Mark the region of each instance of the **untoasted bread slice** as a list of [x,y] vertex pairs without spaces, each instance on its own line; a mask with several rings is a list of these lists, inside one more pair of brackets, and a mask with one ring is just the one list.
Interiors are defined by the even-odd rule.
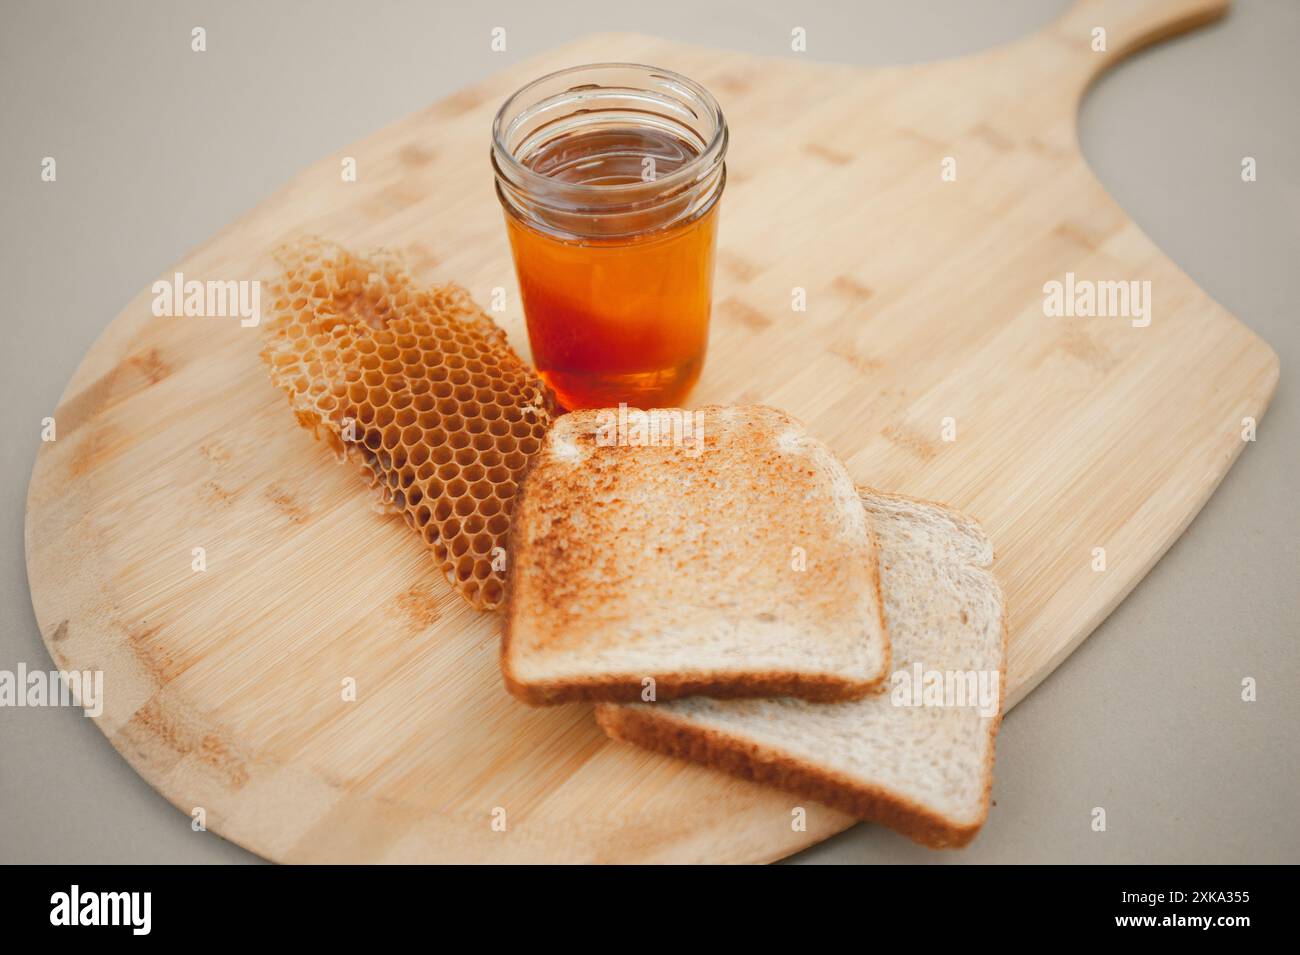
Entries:
[[548,434],[516,507],[508,552],[508,609],[501,664],[509,692],[534,705],[580,700],[626,701],[703,694],[719,697],[789,695],[824,700],[855,698],[878,686],[888,670],[889,648],[882,615],[874,541],[851,480],[837,458],[790,417],[772,408],[710,406],[694,412],[618,410],[572,412],[559,418]]
[[[987,818],[996,734],[1000,722],[1005,671],[1005,631],[1002,592],[989,569],[993,549],[976,522],[942,506],[862,490],[862,499],[879,543],[882,588],[895,668],[889,687],[866,699],[836,704],[817,704],[795,699],[727,701],[692,699],[669,703],[599,706],[596,719],[610,736],[715,767],[752,780],[771,784],[871,821],[881,822],[930,847],[954,847],[968,844]],[[953,690],[939,705],[926,705],[927,686]],[[974,691],[975,706],[959,706],[962,688]],[[904,705],[918,684],[920,705]],[[930,673],[959,674],[956,680],[930,678]]]

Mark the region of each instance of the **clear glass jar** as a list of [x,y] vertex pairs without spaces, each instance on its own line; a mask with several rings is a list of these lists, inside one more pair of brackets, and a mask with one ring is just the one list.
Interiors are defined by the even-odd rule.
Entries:
[[493,127],[492,159],[516,269],[535,366],[566,408],[615,406],[666,407],[680,404],[698,379],[707,347],[719,199],[725,184],[726,123],[718,104],[704,88],[675,72],[636,64],[600,64],[577,67],[542,77],[513,94],[498,111]]

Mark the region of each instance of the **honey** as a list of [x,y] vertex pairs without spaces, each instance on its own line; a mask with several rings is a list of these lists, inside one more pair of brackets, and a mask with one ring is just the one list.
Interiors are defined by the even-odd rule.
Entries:
[[[566,408],[614,406],[622,402],[643,408],[680,405],[700,375],[707,346],[717,211],[716,203],[690,221],[655,230],[654,214],[648,214],[642,231],[624,238],[564,238],[548,234],[507,213],[506,218],[534,361],[539,374]],[[540,174],[570,182],[618,185],[640,182],[647,168],[659,175],[673,172],[699,154],[690,143],[666,132],[630,129],[600,130],[559,138],[527,158],[526,166]]]
[[534,361],[539,375],[568,409],[611,406],[666,407],[682,404],[701,374],[707,349],[719,197],[725,183],[726,124],[709,94],[686,78],[648,67],[610,65],[578,68],[538,80],[507,101],[495,124],[493,158]]

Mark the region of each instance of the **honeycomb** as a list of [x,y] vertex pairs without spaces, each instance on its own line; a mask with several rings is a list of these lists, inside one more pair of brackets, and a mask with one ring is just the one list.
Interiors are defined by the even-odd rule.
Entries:
[[274,256],[284,272],[268,286],[267,342],[261,354],[275,383],[286,392],[299,423],[327,442],[341,459],[358,462],[384,513],[399,513],[432,552],[449,582],[476,608],[493,609],[504,599],[504,549],[516,491],[557,410],[552,394],[510,348],[503,333],[458,285],[425,287],[412,280],[397,257],[381,252],[364,258],[314,237],[281,247]]

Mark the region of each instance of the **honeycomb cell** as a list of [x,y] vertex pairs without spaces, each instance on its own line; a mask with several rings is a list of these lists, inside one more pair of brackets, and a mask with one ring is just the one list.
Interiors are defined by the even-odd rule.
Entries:
[[267,290],[272,312],[263,323],[269,337],[262,352],[274,383],[285,391],[300,423],[322,437],[341,458],[356,462],[386,513],[398,513],[421,537],[448,581],[475,607],[492,610],[505,600],[504,571],[493,568],[492,553],[505,545],[513,499],[529,458],[558,410],[551,393],[509,347],[504,334],[459,286],[424,287],[413,280],[394,256],[379,252],[363,258],[329,242],[310,238],[278,249],[275,257],[283,270]]

